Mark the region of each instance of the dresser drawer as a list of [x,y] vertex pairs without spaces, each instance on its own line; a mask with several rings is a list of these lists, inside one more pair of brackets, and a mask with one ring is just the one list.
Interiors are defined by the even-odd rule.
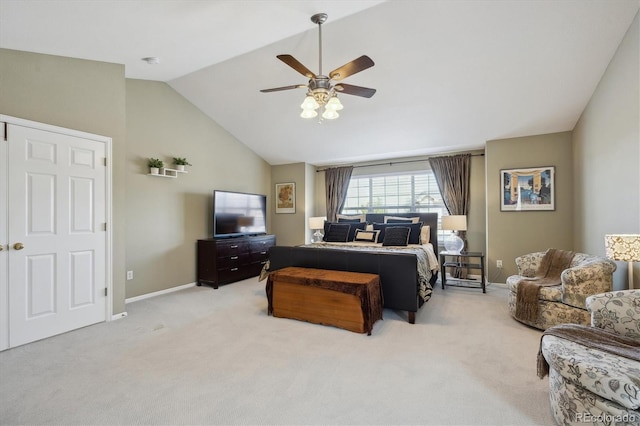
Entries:
[[268,252],[269,248],[274,245],[275,241],[275,237],[271,236],[267,236],[265,237],[255,237],[250,240],[250,252],[255,253]]
[[232,241],[228,242],[224,242],[218,242],[216,245],[217,251],[216,256],[220,259],[224,257],[234,256],[238,256],[249,253],[249,244],[245,241]]
[[268,258],[268,249],[265,249],[261,251],[252,252],[250,254],[250,261],[251,263],[258,262],[265,262]]
[[235,254],[235,255],[220,257],[217,258],[217,268],[228,268],[232,267],[239,266],[249,263],[250,257],[246,254]]
[[226,268],[218,270],[218,278],[220,284],[224,284],[233,282],[245,279],[248,275],[248,266]]

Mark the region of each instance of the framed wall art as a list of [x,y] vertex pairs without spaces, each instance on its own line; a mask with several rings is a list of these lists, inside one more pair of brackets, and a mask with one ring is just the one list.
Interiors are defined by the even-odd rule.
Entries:
[[501,194],[501,211],[551,211],[555,210],[555,183],[554,179],[555,167],[551,166],[545,167],[524,168],[512,169],[504,169],[500,171],[500,180],[502,188]]
[[276,213],[295,213],[295,183],[278,183],[275,185],[276,199]]

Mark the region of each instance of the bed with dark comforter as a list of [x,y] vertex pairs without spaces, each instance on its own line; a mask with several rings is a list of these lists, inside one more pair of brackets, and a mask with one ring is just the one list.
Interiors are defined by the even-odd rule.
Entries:
[[[380,243],[375,244],[355,242],[336,243],[324,242],[294,247],[274,246],[269,251],[270,272],[290,266],[372,273],[380,276],[385,308],[408,312],[408,322],[414,323],[416,311],[431,297],[433,285],[436,281],[439,269],[437,258],[437,213],[401,213],[403,214],[391,214],[395,217],[413,218],[418,217],[423,226],[429,226],[428,243],[408,245],[404,247],[384,246]],[[384,216],[392,215],[369,214],[365,216],[368,223],[384,223]]]

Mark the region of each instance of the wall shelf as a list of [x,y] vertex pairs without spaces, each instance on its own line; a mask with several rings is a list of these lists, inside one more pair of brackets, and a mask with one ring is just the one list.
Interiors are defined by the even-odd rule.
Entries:
[[170,178],[177,178],[179,173],[188,173],[188,171],[184,171],[175,169],[167,168],[161,168],[158,174],[148,173],[149,176],[159,177]]

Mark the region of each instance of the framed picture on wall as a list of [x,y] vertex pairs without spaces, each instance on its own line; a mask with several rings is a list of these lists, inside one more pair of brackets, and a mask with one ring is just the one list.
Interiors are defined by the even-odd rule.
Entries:
[[278,183],[275,185],[276,201],[276,213],[295,213],[295,183]]
[[500,171],[500,180],[502,188],[501,194],[501,211],[551,211],[555,210],[555,183],[554,179],[555,167],[551,166],[544,167],[523,168],[515,169],[504,169]]

